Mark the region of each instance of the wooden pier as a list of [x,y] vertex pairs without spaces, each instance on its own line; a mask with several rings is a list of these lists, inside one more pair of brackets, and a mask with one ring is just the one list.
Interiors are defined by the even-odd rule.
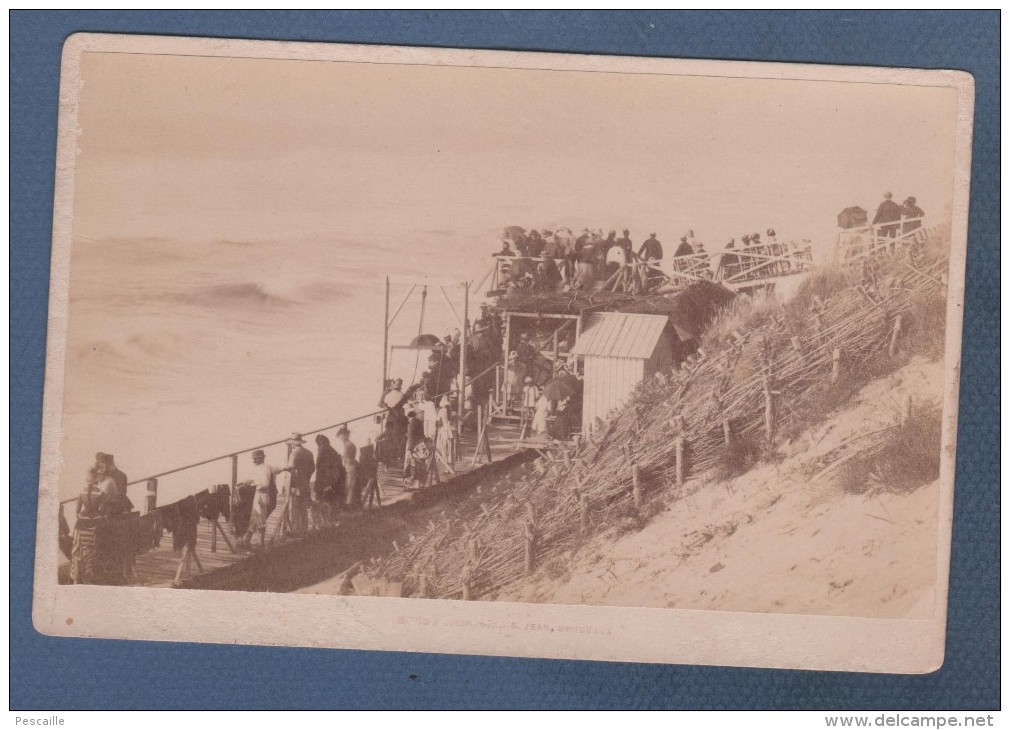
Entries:
[[[304,538],[290,537],[275,540],[271,545],[269,537],[278,533],[279,522],[286,512],[288,495],[285,489],[278,497],[278,503],[267,524],[268,547],[265,551],[240,549],[236,538],[231,533],[230,525],[221,517],[217,523],[221,529],[217,530],[214,523],[202,518],[198,523],[196,546],[186,566],[184,551],[173,551],[171,534],[164,535],[159,547],[137,556],[135,563],[133,585],[156,587],[186,586],[193,578],[202,583],[207,575],[250,559],[281,545],[295,543]],[[417,495],[430,496],[439,486],[428,487],[418,491],[406,489],[401,469],[386,469],[380,465],[379,476],[382,504],[378,510],[413,499]],[[488,443],[493,460],[497,462],[533,446],[518,440],[519,430],[517,424],[499,423],[488,428]],[[487,462],[478,458],[476,465],[473,458],[477,447],[477,434],[464,434],[458,460],[453,466],[455,475],[442,466],[438,472],[443,485],[456,477],[465,474]],[[307,539],[314,537],[311,532]]]

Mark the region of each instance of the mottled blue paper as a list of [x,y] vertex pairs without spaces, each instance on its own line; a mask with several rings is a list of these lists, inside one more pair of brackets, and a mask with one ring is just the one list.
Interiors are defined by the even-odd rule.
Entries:
[[[998,707],[999,649],[999,12],[530,12],[17,12],[10,14],[11,296],[11,631],[10,709],[418,708],[949,709]],[[975,75],[976,99],[961,399],[947,655],[943,669],[929,676],[898,676],[275,648],[46,638],[34,631],[30,619],[60,60],[63,39],[77,31],[186,35],[728,59],[962,69]]]

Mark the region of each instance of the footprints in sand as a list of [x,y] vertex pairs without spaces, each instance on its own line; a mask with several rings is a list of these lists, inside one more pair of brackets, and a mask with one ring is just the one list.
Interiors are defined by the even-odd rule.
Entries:
[[753,523],[754,519],[751,514],[740,513],[717,525],[707,525],[701,529],[692,531],[684,535],[685,539],[683,550],[690,554],[696,552],[702,547],[717,537],[728,537],[734,534],[740,525]]

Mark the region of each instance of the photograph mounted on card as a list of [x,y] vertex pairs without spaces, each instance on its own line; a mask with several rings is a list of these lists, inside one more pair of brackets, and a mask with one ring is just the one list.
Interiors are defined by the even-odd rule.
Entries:
[[972,78],[962,72],[417,48],[82,34],[69,37],[63,55],[34,601],[35,627],[49,635],[906,673],[930,672],[943,662],[953,493],[973,98]]

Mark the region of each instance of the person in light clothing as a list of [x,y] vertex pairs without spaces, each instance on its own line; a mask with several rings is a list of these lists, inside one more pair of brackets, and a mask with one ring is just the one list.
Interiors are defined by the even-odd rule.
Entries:
[[508,357],[508,362],[507,375],[505,385],[505,402],[509,406],[521,405],[522,387],[526,370],[525,365],[519,361],[518,351],[512,350]]
[[522,393],[522,418],[524,423],[529,423],[533,418],[536,405],[539,395],[539,388],[535,385],[532,377],[526,376]]
[[271,466],[265,462],[265,454],[263,450],[257,450],[252,453],[253,466],[251,482],[255,486],[256,490],[248,529],[243,538],[243,544],[248,549],[252,549],[252,537],[258,533],[260,540],[260,547],[265,547],[265,536],[268,518],[276,507],[277,497],[276,475],[288,469]]
[[432,440],[436,439],[438,424],[438,410],[434,401],[427,397],[421,404],[421,409],[424,433],[425,438]]
[[543,435],[547,434],[548,426],[548,416],[550,409],[550,402],[542,392],[537,399],[532,424],[533,431],[539,435]]

